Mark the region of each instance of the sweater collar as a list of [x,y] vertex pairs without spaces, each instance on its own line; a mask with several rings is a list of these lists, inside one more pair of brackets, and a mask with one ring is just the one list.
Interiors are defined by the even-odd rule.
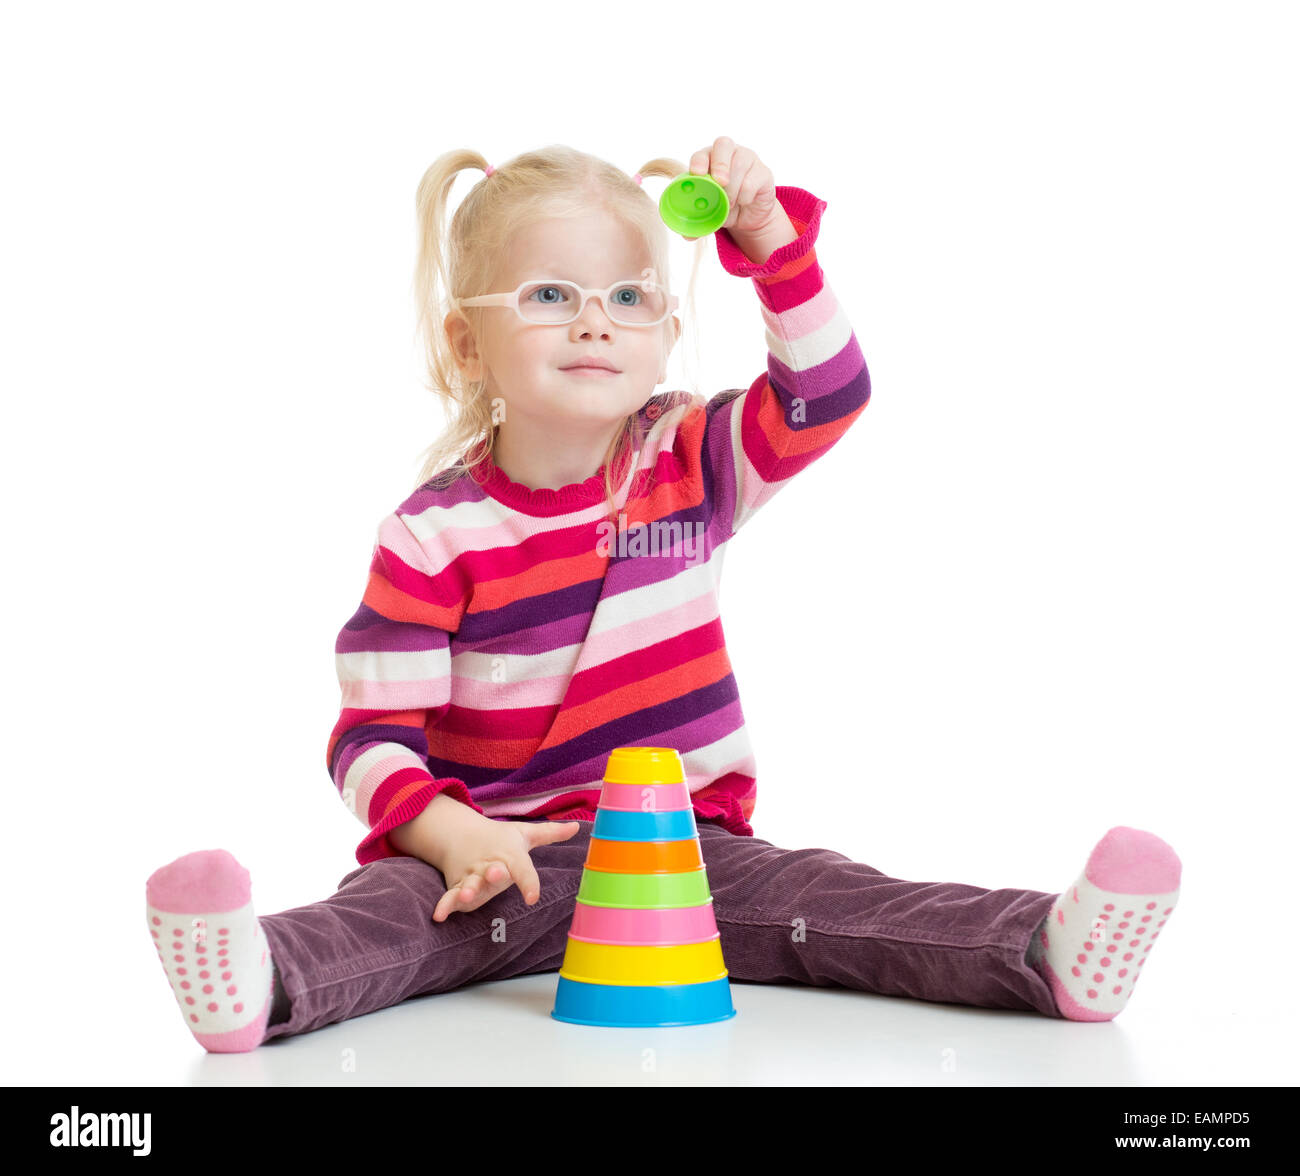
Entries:
[[551,516],[565,514],[586,508],[601,502],[605,495],[604,483],[606,466],[602,465],[590,478],[557,488],[530,488],[512,479],[487,455],[475,476],[486,494],[514,510],[533,516]]
[[[475,472],[475,479],[487,495],[511,508],[527,515],[543,517],[572,513],[602,503],[605,499],[605,477],[607,464],[602,464],[595,473],[586,479],[557,488],[533,489],[511,479],[495,462],[489,451]],[[653,398],[640,411],[647,427],[660,418],[662,408],[658,398]],[[487,440],[483,439],[469,451],[466,460],[487,447]],[[614,490],[617,497],[621,489],[620,478],[614,476]],[[627,477],[627,468],[625,464],[622,471]]]
[[[561,515],[585,509],[603,501],[605,497],[605,463],[587,479],[556,488],[531,488],[510,478],[497,464],[489,450],[474,471],[474,478],[484,493],[512,509],[528,515],[542,517]],[[466,460],[472,460],[475,455],[488,448],[486,440],[482,440],[466,456]]]

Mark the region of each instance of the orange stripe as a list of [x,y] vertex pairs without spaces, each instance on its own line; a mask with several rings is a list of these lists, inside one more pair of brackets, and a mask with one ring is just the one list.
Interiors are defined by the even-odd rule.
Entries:
[[545,741],[545,747],[555,746],[614,719],[677,697],[726,677],[731,671],[731,663],[724,647],[711,653],[652,676],[603,694],[587,703],[566,709],[557,715]]
[[499,608],[533,596],[537,596],[600,577],[607,560],[597,552],[594,541],[591,548],[572,556],[548,560],[513,575],[493,580],[481,581],[476,585],[470,612],[477,613]]
[[460,607],[449,608],[417,599],[398,589],[380,575],[372,573],[368,580],[362,602],[385,618],[401,622],[413,622],[432,625],[452,631],[459,627]]
[[756,419],[759,429],[770,439],[787,438],[784,453],[786,457],[797,456],[823,447],[830,441],[841,435],[865,407],[865,403],[848,416],[798,430],[791,429],[787,421],[787,409],[771,389],[770,381],[765,388],[766,394],[760,399]]
[[698,505],[703,497],[701,486],[689,478],[689,471],[684,471],[682,477],[673,482],[657,483],[649,496],[642,500],[647,518],[657,520],[683,509]]
[[428,732],[431,756],[468,766],[512,772],[525,765],[540,746],[544,737],[517,739],[494,739],[475,734],[455,734],[440,728],[433,728]]
[[[430,782],[427,778],[410,783],[398,790],[387,802],[381,815],[380,821],[397,807],[402,801],[419,790],[428,787]],[[372,825],[380,822],[372,821]]]
[[784,264],[774,275],[760,280],[770,283],[788,280],[800,274],[816,260],[816,252],[815,247],[810,249],[801,257],[792,259]]

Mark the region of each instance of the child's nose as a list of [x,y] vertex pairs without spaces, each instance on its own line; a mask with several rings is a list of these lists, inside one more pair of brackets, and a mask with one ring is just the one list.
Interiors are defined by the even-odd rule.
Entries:
[[601,298],[594,294],[586,297],[579,316],[575,321],[574,326],[580,329],[588,325],[598,327],[603,331],[614,325],[605,310]]

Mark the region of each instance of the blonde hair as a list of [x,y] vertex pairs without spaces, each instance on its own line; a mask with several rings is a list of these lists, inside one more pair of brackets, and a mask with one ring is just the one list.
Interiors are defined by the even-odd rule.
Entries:
[[[466,380],[459,368],[443,323],[453,310],[466,320],[474,337],[480,340],[485,307],[459,307],[455,300],[487,292],[509,241],[523,228],[543,218],[588,215],[593,208],[609,212],[642,237],[657,272],[669,287],[669,239],[656,202],[632,176],[599,158],[559,144],[517,155],[477,183],[460,203],[446,232],[447,203],[455,179],[464,168],[486,170],[489,162],[479,153],[460,148],[442,154],[428,167],[418,186],[416,200],[419,243],[414,283],[418,322],[427,368],[427,388],[446,405],[449,421],[444,431],[424,452],[416,489],[437,475],[440,486],[477,472],[494,450],[495,423],[484,380]],[[626,476],[628,463],[649,432],[639,411],[629,414],[605,453],[605,487],[609,508],[614,509],[615,486]],[[639,168],[641,177],[674,177],[688,170],[676,160],[659,156]],[[694,340],[696,277],[707,236],[696,241],[685,316]],[[693,389],[688,398],[699,403],[699,393]],[[671,317],[662,328],[672,331]]]

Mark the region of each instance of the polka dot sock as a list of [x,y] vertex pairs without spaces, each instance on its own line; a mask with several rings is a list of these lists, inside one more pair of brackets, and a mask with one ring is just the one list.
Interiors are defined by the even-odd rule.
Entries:
[[1094,848],[1079,879],[1056,900],[1050,912],[1031,937],[1026,959],[1047,980],[1061,1015],[1069,1020],[1110,1021],[1126,1006],[1155,942],[1178,901],[1182,863],[1171,847],[1153,833],[1122,826],[1110,829]]
[[150,933],[186,1023],[198,1042],[210,1052],[245,1052],[256,1048],[263,1039],[272,1005],[273,966],[267,942],[253,911],[249,873],[225,849],[192,852],[155,871],[146,882],[146,910]]

